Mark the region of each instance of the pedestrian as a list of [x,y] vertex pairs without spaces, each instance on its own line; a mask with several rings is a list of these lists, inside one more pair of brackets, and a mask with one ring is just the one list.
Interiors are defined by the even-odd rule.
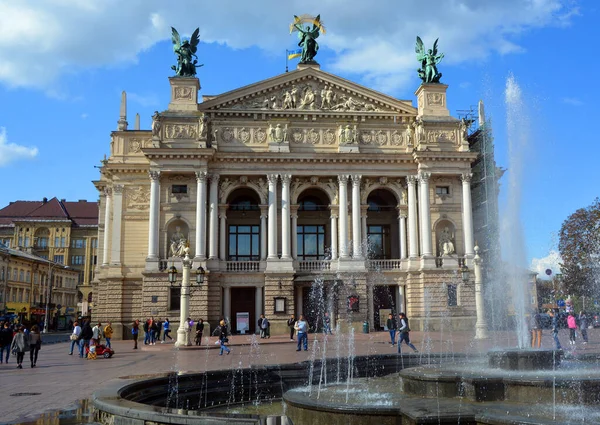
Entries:
[[261,333],[265,336],[262,337],[266,338],[270,338],[270,324],[267,318],[263,315],[261,315],[262,317],[261,329]]
[[560,342],[558,338],[558,334],[559,328],[558,319],[557,315],[555,315],[553,310],[549,309],[547,312],[552,319],[552,324],[553,338],[555,342],[555,349],[557,350],[561,350],[562,348]]
[[191,320],[189,317],[185,320],[184,324],[185,338],[185,345],[187,346],[191,345],[190,337],[191,327]]
[[387,320],[386,325],[390,334],[391,344],[393,347],[395,344],[395,339],[397,328],[397,322],[392,313],[390,313]]
[[158,329],[158,323],[152,319],[151,321],[150,328],[150,345],[155,345],[157,339]]
[[139,320],[135,320],[132,325],[132,337],[134,341],[134,345],[133,349],[138,349],[138,345],[139,327]]
[[22,364],[26,350],[28,352],[30,348],[29,343],[29,336],[24,332],[25,330],[24,326],[19,326],[17,333],[14,336],[11,345],[11,352],[16,355],[17,361],[17,368],[22,369]]
[[151,319],[147,319],[144,323],[143,326],[144,334],[145,332],[144,339],[144,345],[148,345],[150,342],[151,338],[150,331]]
[[94,326],[92,330],[92,344],[97,346],[100,345],[100,341],[102,337],[102,326],[100,322],[99,322]]
[[588,327],[588,320],[585,311],[581,311],[579,317],[579,326],[581,331],[581,335],[583,340],[583,344],[587,344],[588,340],[588,335],[587,331]]
[[297,332],[297,347],[296,351],[301,351],[301,347],[303,347],[304,351],[308,351],[308,334],[307,336],[308,328],[308,324],[305,320],[304,316],[300,314],[299,320],[296,322],[295,329]]
[[157,323],[155,339],[155,341],[160,341],[161,339],[162,323],[162,319],[160,318],[158,318]]
[[577,325],[575,315],[573,311],[571,311],[568,316],[567,319],[567,323],[569,330],[569,335],[570,343],[571,345],[575,345],[576,341],[576,333]]
[[541,318],[539,312],[533,311],[531,315],[530,321],[531,335],[531,348],[541,348],[542,329]]
[[324,323],[324,333],[327,334],[332,334],[331,325],[331,319],[329,313],[330,312],[325,312],[323,321]]
[[5,362],[8,363],[9,358],[11,350],[11,345],[13,338],[13,332],[10,327],[10,323],[8,321],[4,323],[2,328],[0,328],[0,364],[4,363],[3,362],[4,353],[6,350]]
[[399,338],[397,344],[398,353],[401,353],[401,345],[404,341],[409,347],[413,349],[414,352],[418,352],[415,346],[410,342],[409,333],[410,332],[409,323],[408,319],[405,313],[399,313],[399,324],[398,328],[399,334]]
[[260,331],[260,338],[262,339],[266,337],[266,326],[263,326],[263,322],[265,321],[265,317],[264,314],[261,314],[259,319],[258,320],[257,324]]
[[87,353],[85,352],[85,348],[88,347],[93,336],[93,331],[88,318],[83,323],[82,330],[79,336],[79,358],[87,357]]
[[231,351],[231,349],[225,345],[229,342],[228,337],[228,331],[225,320],[221,320],[219,326],[219,332],[218,337],[219,335],[220,354],[218,355],[222,355],[224,350],[225,352],[226,350],[226,354],[229,355]]
[[70,346],[69,355],[73,354],[74,347],[78,344],[80,334],[82,329],[78,321],[75,321],[73,325],[73,330],[70,336],[70,342],[71,342]]
[[204,324],[203,319],[199,319],[199,320],[196,325],[196,329],[195,342],[197,346],[200,346],[201,344],[203,333],[204,328]]
[[33,325],[30,332],[29,336],[30,356],[31,368],[37,367],[36,366],[39,350],[41,349],[42,339],[39,327],[38,325]]
[[106,347],[108,348],[112,348],[111,345],[111,341],[113,333],[113,329],[111,325],[111,324],[110,320],[106,326],[105,326],[103,331],[104,337],[106,340]]
[[162,343],[164,343],[165,342],[167,337],[171,340],[172,340],[172,337],[170,337],[170,323],[168,318],[166,318],[163,324],[163,332]]
[[292,314],[288,320],[287,323],[288,328],[289,326],[290,332],[290,340],[293,341],[294,341],[294,335],[295,329],[294,329],[296,321],[296,320],[293,314]]

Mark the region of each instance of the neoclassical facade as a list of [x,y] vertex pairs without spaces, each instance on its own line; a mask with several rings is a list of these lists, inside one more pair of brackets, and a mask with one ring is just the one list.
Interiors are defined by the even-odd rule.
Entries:
[[170,77],[171,101],[165,111],[155,114],[151,130],[127,129],[126,106],[123,98],[118,130],[111,134],[111,156],[103,163],[100,179],[94,182],[100,192],[99,249],[100,254],[94,286],[94,320],[109,320],[127,336],[132,320],[152,316],[179,320],[179,286],[168,284],[166,269],[173,265],[181,272],[181,251],[189,244],[195,268],[202,266],[206,271],[204,284],[191,290],[190,315],[213,323],[224,317],[231,321],[232,331],[255,331],[256,320],[262,312],[270,318],[273,332],[287,332],[286,321],[291,314],[307,316],[312,327],[319,329],[324,311],[328,311],[336,325],[359,328],[367,320],[371,329],[381,329],[389,311],[407,311],[413,329],[472,329],[475,322],[475,293],[473,281],[463,282],[458,268],[465,262],[470,267],[475,252],[471,198],[471,165],[479,153],[468,150],[467,123],[451,116],[446,105],[446,84],[422,84],[415,92],[417,108],[409,101],[393,98],[321,70],[318,65],[304,65],[293,71],[216,96],[197,97],[201,86],[196,78]]

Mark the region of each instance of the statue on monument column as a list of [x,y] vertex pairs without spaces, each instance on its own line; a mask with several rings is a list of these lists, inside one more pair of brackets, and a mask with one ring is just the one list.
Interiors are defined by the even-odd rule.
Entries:
[[196,29],[189,40],[184,39],[182,42],[179,34],[175,28],[171,27],[172,31],[172,36],[173,50],[177,56],[177,66],[172,66],[171,68],[176,71],[176,76],[187,77],[193,77],[197,74],[195,69],[204,65],[197,65],[198,62],[196,53],[199,42],[199,28]]
[[438,54],[437,47],[438,39],[436,39],[432,49],[425,50],[423,42],[418,35],[417,38],[415,50],[417,54],[417,58],[421,63],[421,68],[418,69],[418,74],[423,83],[440,83],[440,79],[443,75],[437,71],[437,64],[439,64],[444,56],[444,53]]
[[175,231],[171,236],[170,241],[170,256],[175,257],[182,257],[184,254],[184,250],[187,245],[187,237],[181,231],[180,226],[176,226]]
[[[302,51],[300,63],[302,64],[307,63],[315,63],[314,58],[316,55],[319,48],[318,44],[316,40],[319,36],[321,31],[325,32],[320,19],[320,15],[314,17],[307,15],[298,16],[294,15],[294,21],[290,26],[290,33],[294,31],[298,31],[298,40],[299,38],[298,46],[302,47]],[[312,30],[309,25],[302,29],[302,24],[306,22],[313,22]]]
[[440,233],[439,240],[439,246],[442,256],[446,256],[451,255],[455,253],[455,249],[454,244],[452,240],[453,236],[447,225]]

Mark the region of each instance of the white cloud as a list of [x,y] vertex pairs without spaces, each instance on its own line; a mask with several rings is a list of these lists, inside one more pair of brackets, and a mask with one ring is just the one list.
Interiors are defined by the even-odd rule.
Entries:
[[576,98],[566,97],[562,99],[563,103],[565,103],[574,106],[581,106],[585,103],[584,102]]
[[[560,264],[562,260],[559,253],[555,250],[551,250],[547,256],[543,258],[533,258],[530,267],[531,270],[538,273],[538,278],[545,280],[551,279],[555,275],[561,273]],[[552,273],[549,277],[546,272],[549,268],[552,272]]]
[[5,127],[0,127],[0,167],[8,165],[9,163],[17,161],[21,159],[32,159],[36,157],[38,153],[38,149],[35,147],[27,147],[8,142],[6,131]]
[[[188,34],[199,25],[202,41],[223,43],[232,48],[259,47],[273,54],[279,54],[296,43],[295,35],[288,35],[288,25],[294,14],[320,13],[329,32],[319,39],[320,44],[336,51],[337,57],[328,67],[334,71],[355,72],[382,89],[398,88],[414,77],[416,65],[414,54],[415,35],[420,35],[428,46],[440,36],[440,50],[446,54],[444,61],[450,64],[468,61],[480,61],[493,52],[504,54],[523,52],[524,48],[518,44],[518,36],[524,31],[548,26],[565,27],[579,13],[572,0],[406,0],[400,3],[395,0],[379,0],[371,3],[358,0],[263,0],[255,2],[180,0],[175,7],[161,0],[105,0],[98,2],[83,0],[34,0],[15,2],[0,0],[0,80],[10,86],[38,87],[48,91],[59,77],[86,68],[136,62],[139,53],[170,37],[170,24]],[[206,63],[212,59],[203,57],[200,45],[200,63]],[[169,72],[169,64],[165,64],[165,72]]]

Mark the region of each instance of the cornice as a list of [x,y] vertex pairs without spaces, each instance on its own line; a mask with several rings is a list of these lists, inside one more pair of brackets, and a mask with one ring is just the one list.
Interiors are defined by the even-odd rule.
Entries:
[[281,153],[261,152],[256,152],[249,156],[242,157],[237,153],[219,153],[213,158],[213,162],[230,162],[253,163],[337,163],[360,164],[414,164],[414,160],[410,154],[400,154],[396,155],[384,154],[371,154],[367,157],[361,156],[351,153],[346,154],[342,153],[321,153],[317,155],[310,153],[301,153],[295,152],[286,155]]
[[414,150],[412,154],[414,161],[418,163],[430,161],[433,162],[449,161],[452,162],[467,162],[471,163],[478,158],[479,154],[478,152],[467,152],[445,151],[418,151]]
[[216,150],[212,148],[145,148],[141,151],[148,159],[201,159],[213,157],[215,154]]

